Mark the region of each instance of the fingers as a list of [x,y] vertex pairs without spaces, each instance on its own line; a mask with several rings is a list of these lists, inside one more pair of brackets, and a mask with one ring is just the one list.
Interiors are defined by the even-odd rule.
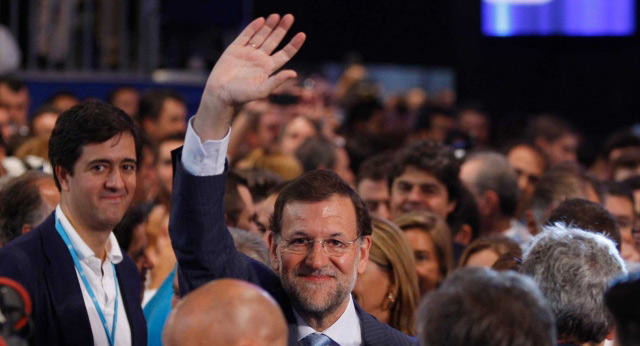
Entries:
[[273,30],[278,24],[280,20],[280,16],[277,14],[272,14],[268,16],[264,24],[250,39],[247,44],[255,48],[260,48],[266,39]]
[[278,25],[270,34],[265,40],[261,47],[261,48],[265,53],[270,55],[280,43],[288,31],[291,27],[294,21],[293,15],[287,14],[281,19]]
[[251,22],[239,35],[233,42],[232,45],[246,45],[255,33],[263,26],[265,22],[264,18],[260,17]]
[[265,84],[266,95],[270,94],[274,89],[281,85],[288,80],[297,76],[296,72],[292,70],[283,70],[274,75],[270,77]]
[[274,66],[274,71],[278,70],[296,54],[302,46],[307,36],[303,33],[297,33],[291,40],[284,48],[272,55],[273,62]]

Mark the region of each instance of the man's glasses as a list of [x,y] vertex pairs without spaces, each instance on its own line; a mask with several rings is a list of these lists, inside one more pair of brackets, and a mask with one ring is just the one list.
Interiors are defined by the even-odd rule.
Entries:
[[336,239],[327,239],[318,241],[307,238],[300,237],[287,240],[283,240],[283,247],[287,252],[295,254],[308,254],[313,247],[315,243],[321,244],[325,252],[328,256],[339,257],[346,253],[352,244],[356,242],[357,238],[354,241],[346,242]]

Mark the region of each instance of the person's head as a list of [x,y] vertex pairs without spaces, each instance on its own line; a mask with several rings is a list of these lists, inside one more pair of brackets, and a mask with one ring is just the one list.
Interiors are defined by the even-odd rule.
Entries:
[[219,279],[206,284],[193,291],[181,299],[169,316],[163,330],[163,344],[169,346],[192,346],[205,344],[213,346],[219,345],[232,346],[250,345],[263,346],[287,346],[287,325],[283,314],[275,300],[260,287],[244,281],[233,279]]
[[490,236],[477,239],[468,246],[463,253],[458,263],[458,267],[482,267],[491,268],[502,255],[508,254],[512,257],[517,258],[522,258],[522,250],[518,244],[512,240],[504,236]]
[[173,183],[173,169],[171,152],[184,144],[184,133],[175,133],[173,134],[169,134],[159,141],[156,148],[155,157],[156,158],[155,167],[158,176],[159,194],[164,201],[170,199]]
[[113,233],[116,237],[119,245],[135,263],[141,278],[141,285],[144,286],[148,271],[153,268],[153,263],[147,255],[148,240],[145,231],[145,227],[146,215],[139,207],[132,207],[127,210],[122,219],[113,229]]
[[615,133],[608,138],[603,146],[603,156],[608,163],[612,163],[625,154],[632,153],[637,153],[640,149],[640,137],[628,130],[624,130]]
[[55,93],[48,98],[47,103],[49,104],[60,112],[63,112],[69,109],[79,103],[81,101],[72,92],[65,90],[59,91]]
[[462,268],[452,273],[438,290],[426,296],[421,303],[418,316],[418,333],[421,346],[552,346],[556,345],[556,331],[554,325],[554,318],[547,302],[534,282],[526,276],[510,271],[499,272],[484,268]]
[[14,128],[11,123],[9,115],[9,111],[4,107],[0,106],[0,135],[2,136],[3,142],[6,141],[11,138],[11,137],[14,133]]
[[474,196],[481,216],[482,231],[486,234],[500,233],[506,229],[499,229],[498,222],[515,217],[519,194],[517,175],[504,155],[494,152],[477,152],[469,155],[461,167],[460,178]]
[[528,139],[537,145],[546,155],[551,165],[566,161],[577,162],[577,150],[579,142],[579,138],[577,132],[565,121],[559,118],[549,115],[541,115],[531,120],[527,127],[527,135]]
[[520,143],[515,145],[506,151],[507,160],[516,173],[518,178],[518,187],[520,191],[520,196],[518,210],[522,214],[530,202],[535,186],[535,185],[547,168],[547,163],[546,158],[543,152],[533,144],[524,143]]
[[28,171],[22,175],[11,180],[0,190],[0,246],[29,231],[40,224],[55,208],[59,202],[59,194],[51,175],[37,171]]
[[521,271],[534,279],[549,302],[556,319],[558,342],[582,344],[588,342],[601,343],[613,327],[613,320],[606,310],[603,297],[609,280],[626,272],[624,263],[612,241],[602,235],[573,228],[560,223],[552,226],[545,226],[544,231],[533,239],[531,246],[525,251]]
[[268,266],[270,265],[269,258],[269,253],[265,243],[262,238],[254,233],[245,230],[232,227],[228,227],[229,231],[233,239],[234,244],[237,250],[247,256]]
[[416,270],[418,277],[421,296],[422,295],[436,288],[441,281],[450,273],[453,267],[453,263],[452,244],[450,232],[444,220],[439,216],[431,212],[424,211],[406,213],[393,221],[399,228],[403,230],[408,239],[413,252],[416,264]]
[[490,133],[491,128],[490,119],[484,111],[478,107],[470,106],[462,106],[457,113],[457,125],[458,129],[469,136],[479,146],[484,146],[488,144],[491,132]]
[[257,227],[256,220],[256,215],[255,208],[251,194],[249,190],[247,180],[233,171],[228,174],[226,181],[224,199],[225,218],[228,226],[238,228],[246,231],[250,231],[258,235],[260,234]]
[[123,86],[115,89],[110,92],[106,99],[108,103],[122,109],[125,113],[134,118],[138,115],[140,96],[139,92],[134,87],[128,86]]
[[234,171],[247,181],[247,186],[250,192],[254,205],[256,214],[255,223],[260,234],[264,235],[268,228],[270,218],[273,213],[274,206],[277,195],[283,186],[284,181],[280,176],[269,170],[258,168],[247,168]]
[[633,193],[629,186],[623,183],[608,181],[604,185],[606,191],[605,195],[604,206],[614,217],[619,228],[621,237],[620,250],[621,255],[625,260],[633,262],[640,262],[640,250],[636,245],[636,240],[633,236],[633,229],[636,225],[636,214],[634,210],[634,198]]
[[625,184],[632,190],[634,198],[634,210],[636,214],[636,218],[640,218],[640,176],[634,176],[626,179],[622,182]]
[[454,244],[456,244],[459,251],[456,255],[457,256],[461,255],[460,247],[468,246],[469,244],[480,236],[480,216],[474,196],[466,187],[462,186],[460,190],[460,195],[457,202],[456,208],[452,214],[450,214],[447,221],[449,226]]
[[418,115],[418,119],[416,123],[416,128],[419,133],[419,138],[443,143],[446,139],[450,131],[454,129],[456,125],[456,121],[452,110],[448,108],[431,105],[427,105],[420,110]]
[[138,129],[124,112],[110,105],[99,102],[82,102],[60,115],[49,141],[49,159],[53,168],[56,185],[61,192],[61,205],[67,217],[74,221],[74,227],[90,230],[111,230],[121,219],[128,207],[135,190],[137,160],[140,150]]
[[401,149],[395,156],[389,175],[389,187],[391,192],[390,208],[392,219],[410,211],[423,210],[429,210],[445,218],[454,211],[460,193],[461,185],[459,178],[459,164],[452,151],[443,145],[432,141],[422,141]]
[[561,222],[569,226],[581,229],[587,231],[601,234],[611,239],[616,244],[616,248],[620,251],[621,247],[621,233],[615,218],[611,213],[601,205],[581,198],[572,198],[564,201],[553,210],[547,222],[550,225]]
[[299,146],[295,152],[295,156],[303,167],[304,172],[308,172],[312,170],[321,169],[326,169],[336,172],[344,180],[348,183],[353,184],[354,176],[349,166],[349,158],[345,149],[338,146],[329,139],[321,136],[308,138]]
[[392,157],[390,153],[383,153],[373,156],[366,160],[360,165],[356,179],[356,190],[366,205],[370,214],[385,219],[390,219],[389,203],[390,199],[389,193],[388,178],[390,166],[389,164]]
[[320,131],[320,126],[310,119],[305,116],[299,115],[289,121],[283,126],[280,141],[280,152],[287,155],[294,155],[298,147],[308,138],[313,137],[318,135]]
[[379,320],[408,335],[416,335],[414,317],[420,295],[418,287],[418,281],[415,269],[416,264],[413,258],[413,254],[407,238],[399,228],[388,221],[373,217],[372,222],[372,243],[369,254],[369,263],[364,273],[359,275],[353,292],[356,299],[362,308]]
[[540,232],[541,227],[545,224],[553,210],[566,199],[575,198],[580,198],[589,200],[595,202],[600,202],[598,192],[583,170],[575,167],[559,165],[545,172],[537,183],[533,192],[529,209],[526,214],[528,228],[530,233],[534,235]]
[[186,132],[187,107],[184,98],[177,92],[167,89],[153,89],[144,93],[140,99],[139,108],[139,122],[141,127],[151,140],[156,142],[165,137],[174,133]]
[[630,150],[630,151],[623,153],[610,163],[610,178],[615,181],[622,181],[630,177],[640,175],[640,150]]
[[156,166],[156,150],[147,137],[142,133],[140,133],[141,149],[138,159],[138,164],[136,173],[137,181],[135,193],[132,201],[132,205],[137,205],[146,202],[150,202],[155,199],[157,191],[158,177]]
[[605,293],[605,301],[608,309],[613,315],[615,322],[617,345],[624,346],[637,346],[640,336],[640,312],[637,307],[637,299],[640,295],[640,271],[626,276],[620,277],[611,282],[609,288]]
[[318,317],[327,318],[332,316],[336,318],[344,311],[358,274],[362,274],[366,269],[371,241],[371,221],[366,207],[355,191],[334,172],[323,170],[317,170],[306,173],[287,184],[280,193],[277,199],[270,225],[269,245],[272,268],[280,275],[283,286],[297,312],[304,318]]
[[[9,113],[9,118],[11,123],[20,126],[26,126],[28,122],[28,115],[30,100],[28,88],[24,82],[14,76],[8,75],[0,76],[0,108],[5,108]],[[6,141],[9,138],[5,138]]]
[[50,136],[52,132],[58,117],[61,111],[51,105],[46,104],[37,109],[30,121],[31,135],[36,136]]

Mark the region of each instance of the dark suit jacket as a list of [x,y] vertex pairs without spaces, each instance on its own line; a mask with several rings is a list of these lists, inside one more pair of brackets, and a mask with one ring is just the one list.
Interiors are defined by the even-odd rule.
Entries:
[[[55,229],[55,211],[38,227],[0,248],[0,277],[9,277],[21,283],[30,294],[33,302],[34,339],[35,345],[94,345],[91,328],[80,285],[71,255],[64,242]],[[147,345],[146,324],[140,304],[140,281],[136,266],[130,258],[123,253],[125,258],[116,267],[117,276],[122,298],[131,330],[132,345]]]
[[[181,149],[174,151],[174,180],[171,212],[169,229],[173,247],[178,260],[180,280],[180,290],[183,295],[212,280],[220,278],[235,278],[248,281],[260,286],[272,295],[280,304],[289,325],[289,343],[296,346],[296,322],[289,299],[282,287],[279,277],[269,268],[261,263],[250,258],[237,251],[225,223],[223,200],[226,177],[226,173],[214,176],[198,177],[186,172],[181,162]],[[361,322],[363,345],[411,345],[416,343],[415,339],[409,337],[379,321],[364,311],[356,303],[356,309]]]

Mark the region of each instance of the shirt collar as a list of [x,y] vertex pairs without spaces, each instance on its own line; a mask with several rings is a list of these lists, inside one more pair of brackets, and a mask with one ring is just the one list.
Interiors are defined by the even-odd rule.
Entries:
[[[71,224],[59,205],[57,205],[55,214],[67,234],[77,254],[80,261],[82,261],[92,257],[96,257],[95,254],[87,244],[82,239]],[[111,231],[106,244],[106,259],[115,264],[118,264],[124,259],[120,247],[114,234]]]
[[[360,321],[351,295],[349,295],[349,303],[346,309],[340,318],[332,325],[320,333],[327,335],[336,343],[340,345],[361,345],[362,336],[361,331]],[[293,308],[293,310],[297,323],[298,337],[298,341],[310,334],[318,332],[308,325],[300,316]]]

